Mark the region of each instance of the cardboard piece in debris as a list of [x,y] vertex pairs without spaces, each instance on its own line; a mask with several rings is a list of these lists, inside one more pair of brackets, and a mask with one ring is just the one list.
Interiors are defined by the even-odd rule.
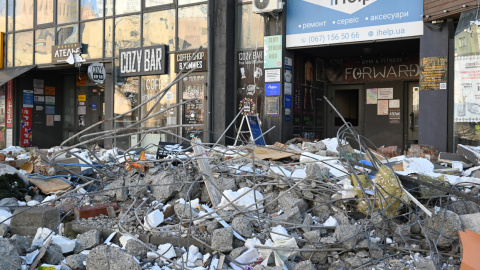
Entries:
[[29,181],[36,186],[43,192],[46,194],[53,193],[70,188],[71,184],[69,181],[60,177],[56,177],[56,178],[43,179],[35,178],[29,178]]

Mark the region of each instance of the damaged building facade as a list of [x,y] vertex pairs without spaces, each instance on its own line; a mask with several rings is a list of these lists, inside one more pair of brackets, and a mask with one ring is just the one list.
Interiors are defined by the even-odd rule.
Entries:
[[351,123],[360,134],[369,138],[378,146],[396,146],[399,153],[407,150],[411,144],[421,144],[432,145],[441,151],[455,151],[455,144],[462,143],[477,145],[476,102],[475,64],[478,47],[477,22],[477,5],[475,1],[447,1],[440,4],[435,1],[399,1],[394,4],[389,1],[301,1],[289,0],[278,8],[272,4],[264,8],[281,11],[262,12],[262,6],[255,7],[255,1],[238,1],[236,57],[237,67],[236,75],[238,108],[245,106],[253,108],[250,113],[258,113],[266,130],[274,125],[282,131],[267,134],[267,142],[285,141],[293,137],[316,139],[335,137],[343,121],[326,101],[325,96],[347,121]]
[[[117,129],[130,129],[131,125],[148,113],[156,113],[188,99],[197,98],[196,102],[161,113],[131,130],[159,127],[168,127],[168,133],[148,134],[142,141],[143,146],[161,141],[177,141],[176,135],[185,136],[190,133],[201,134],[202,130],[213,130],[212,111],[223,111],[226,92],[214,93],[210,85],[223,90],[227,81],[223,66],[226,58],[225,35],[221,25],[215,28],[218,33],[218,41],[213,42],[214,33],[209,34],[213,18],[228,18],[227,8],[222,8],[213,15],[215,5],[201,0],[159,0],[97,1],[63,0],[13,1],[2,0],[0,4],[0,31],[4,33],[3,52],[4,68],[1,72],[2,95],[0,99],[2,135],[0,139],[2,148],[12,145],[24,146],[51,147],[98,122],[115,117],[115,121],[108,121],[87,132]],[[142,110],[131,110],[170,84],[174,85],[153,111],[149,112],[155,101]],[[140,140],[136,135],[99,141],[102,146],[116,145],[126,149]],[[191,73],[180,81],[172,81],[180,70]],[[214,48],[219,57],[215,58],[211,52]],[[213,105],[213,95],[219,96]],[[222,125],[216,129],[225,129]],[[206,132],[205,139],[210,140]]]
[[[50,147],[103,120],[118,117],[89,132],[127,128],[147,114],[150,108],[130,111],[172,83],[172,87],[152,113],[177,104],[177,108],[161,113],[131,130],[169,127],[168,132],[149,133],[142,141],[142,146],[159,142],[177,142],[189,134],[201,134],[203,141],[215,142],[239,112],[258,115],[263,131],[276,127],[265,136],[267,144],[298,137],[321,139],[333,137],[343,122],[323,97],[328,98],[348,122],[378,146],[396,146],[399,153],[416,143],[430,145],[441,151],[454,151],[456,143],[477,144],[477,90],[474,74],[477,38],[475,1],[448,2],[439,5],[433,1],[403,1],[393,5],[384,0],[358,2],[338,1],[331,6],[301,0],[270,1],[268,6],[255,6],[255,1],[143,0],[120,1],[40,0],[35,1],[3,0],[0,4],[0,31],[4,32],[4,65],[0,103],[1,147],[12,145]],[[128,148],[140,140],[138,135],[100,141],[100,145]],[[239,116],[235,128],[228,129],[226,143],[232,143],[241,120]],[[194,72],[178,82],[171,81],[180,71],[189,72],[194,68]],[[195,103],[180,104],[190,98],[199,98]],[[98,63],[104,70],[94,71]]]

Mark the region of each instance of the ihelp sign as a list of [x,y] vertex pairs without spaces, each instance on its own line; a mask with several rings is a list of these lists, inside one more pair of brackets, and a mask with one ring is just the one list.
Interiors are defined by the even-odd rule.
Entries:
[[287,27],[286,44],[287,48],[304,47],[319,45],[325,45],[341,43],[363,42],[367,41],[393,39],[423,35],[423,0],[404,0],[400,1],[386,0],[287,0]]
[[305,0],[305,1],[341,12],[349,14],[352,14],[371,4],[375,2],[377,0]]

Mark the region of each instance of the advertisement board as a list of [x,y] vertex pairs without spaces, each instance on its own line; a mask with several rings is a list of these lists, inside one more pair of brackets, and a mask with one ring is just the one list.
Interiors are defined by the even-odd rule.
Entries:
[[345,43],[392,39],[423,35],[423,0],[404,0],[400,1],[384,0],[362,0],[358,1],[344,0],[288,0],[286,9],[287,15],[286,46],[288,48]]

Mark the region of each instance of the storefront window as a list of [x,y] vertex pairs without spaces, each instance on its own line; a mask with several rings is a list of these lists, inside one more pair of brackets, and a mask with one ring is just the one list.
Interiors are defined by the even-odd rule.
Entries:
[[81,0],[80,12],[81,20],[85,20],[103,17],[103,9],[104,1],[102,0]]
[[263,47],[264,43],[264,20],[262,16],[258,14],[252,13],[252,4],[248,4],[244,5],[238,5],[238,12],[237,35],[238,49],[241,49]]
[[124,14],[128,13],[139,12],[141,8],[141,1],[139,0],[119,1],[117,0],[115,4],[115,14],[118,15]]
[[52,54],[52,48],[55,44],[55,31],[53,27],[51,28],[35,30],[35,64],[43,64],[50,63],[52,60],[51,52]]
[[13,34],[8,34],[6,37],[6,41],[5,41],[7,45],[7,67],[13,67]]
[[73,22],[78,21],[78,0],[57,0],[57,23],[60,24]]
[[105,48],[104,46],[105,53],[105,57],[112,57],[113,55],[113,28],[114,30],[113,23],[113,19],[106,19],[105,22]]
[[[157,94],[167,86],[171,81],[170,75],[157,75],[155,76],[143,76],[142,79],[141,91],[142,95],[142,103]],[[156,101],[154,99],[142,107],[141,113],[142,119],[146,117],[147,113],[153,108],[153,109],[149,116],[164,110],[171,106],[175,105],[177,98],[175,84],[165,95],[155,107],[153,107]],[[177,125],[177,109],[171,109],[160,114],[142,123],[142,127],[149,128],[159,128]],[[146,135],[142,144],[144,147],[151,143],[157,144],[160,140],[164,142],[169,141],[171,142],[176,140],[172,136],[164,132],[157,131]],[[176,129],[172,128],[169,132],[176,133]]]
[[145,7],[152,7],[167,4],[172,4],[173,2],[173,0],[145,0]]
[[15,36],[15,47],[14,45],[15,53],[15,66],[21,66],[32,65],[33,63],[33,31],[28,31],[26,32],[16,33]]
[[129,111],[135,107],[139,104],[139,77],[127,77],[125,78],[117,78],[115,86],[115,91],[114,98],[115,102],[114,107],[114,116],[117,117],[117,116],[128,112],[124,117],[115,121],[115,127],[119,128],[126,127],[135,122],[139,120],[139,115],[138,110],[129,113]]
[[7,27],[8,31],[13,31],[13,0],[8,0],[7,5]]
[[114,10],[113,5],[113,0],[105,0],[105,16],[111,16],[115,15],[113,13]]
[[178,0],[178,5],[183,5],[196,3],[205,2],[205,0]]
[[37,0],[37,5],[36,24],[38,25],[50,23],[53,23],[54,0]]
[[178,8],[178,46],[179,50],[193,49],[202,46],[205,48],[207,47],[208,38],[207,23],[207,4],[203,5],[200,5],[182,8]]
[[454,100],[454,148],[458,144],[473,145],[477,146],[480,145],[480,75],[480,68],[478,64],[480,61],[480,46],[479,29],[471,22],[480,22],[480,17],[475,10],[462,12],[455,35],[455,65],[454,69],[455,73]]
[[33,28],[33,12],[34,2],[30,0],[16,0],[15,3],[15,29],[16,31]]
[[6,32],[6,20],[7,16],[6,11],[6,0],[0,0],[0,32]]
[[57,27],[57,45],[68,44],[75,43],[79,42],[78,31],[78,24],[75,24],[71,25],[67,25],[59,27]]
[[165,44],[169,45],[169,50],[175,50],[175,12],[172,8],[172,10],[159,11],[144,14],[143,27],[143,46],[152,46],[156,45]]
[[86,46],[86,50],[83,50],[82,57],[86,59],[102,58],[103,50],[103,21],[102,20],[98,21],[93,21],[85,23],[81,23],[80,29],[81,41]]
[[140,47],[140,15],[131,15],[133,16],[120,17],[115,19],[115,55],[118,55],[120,49],[129,48],[133,48]]

